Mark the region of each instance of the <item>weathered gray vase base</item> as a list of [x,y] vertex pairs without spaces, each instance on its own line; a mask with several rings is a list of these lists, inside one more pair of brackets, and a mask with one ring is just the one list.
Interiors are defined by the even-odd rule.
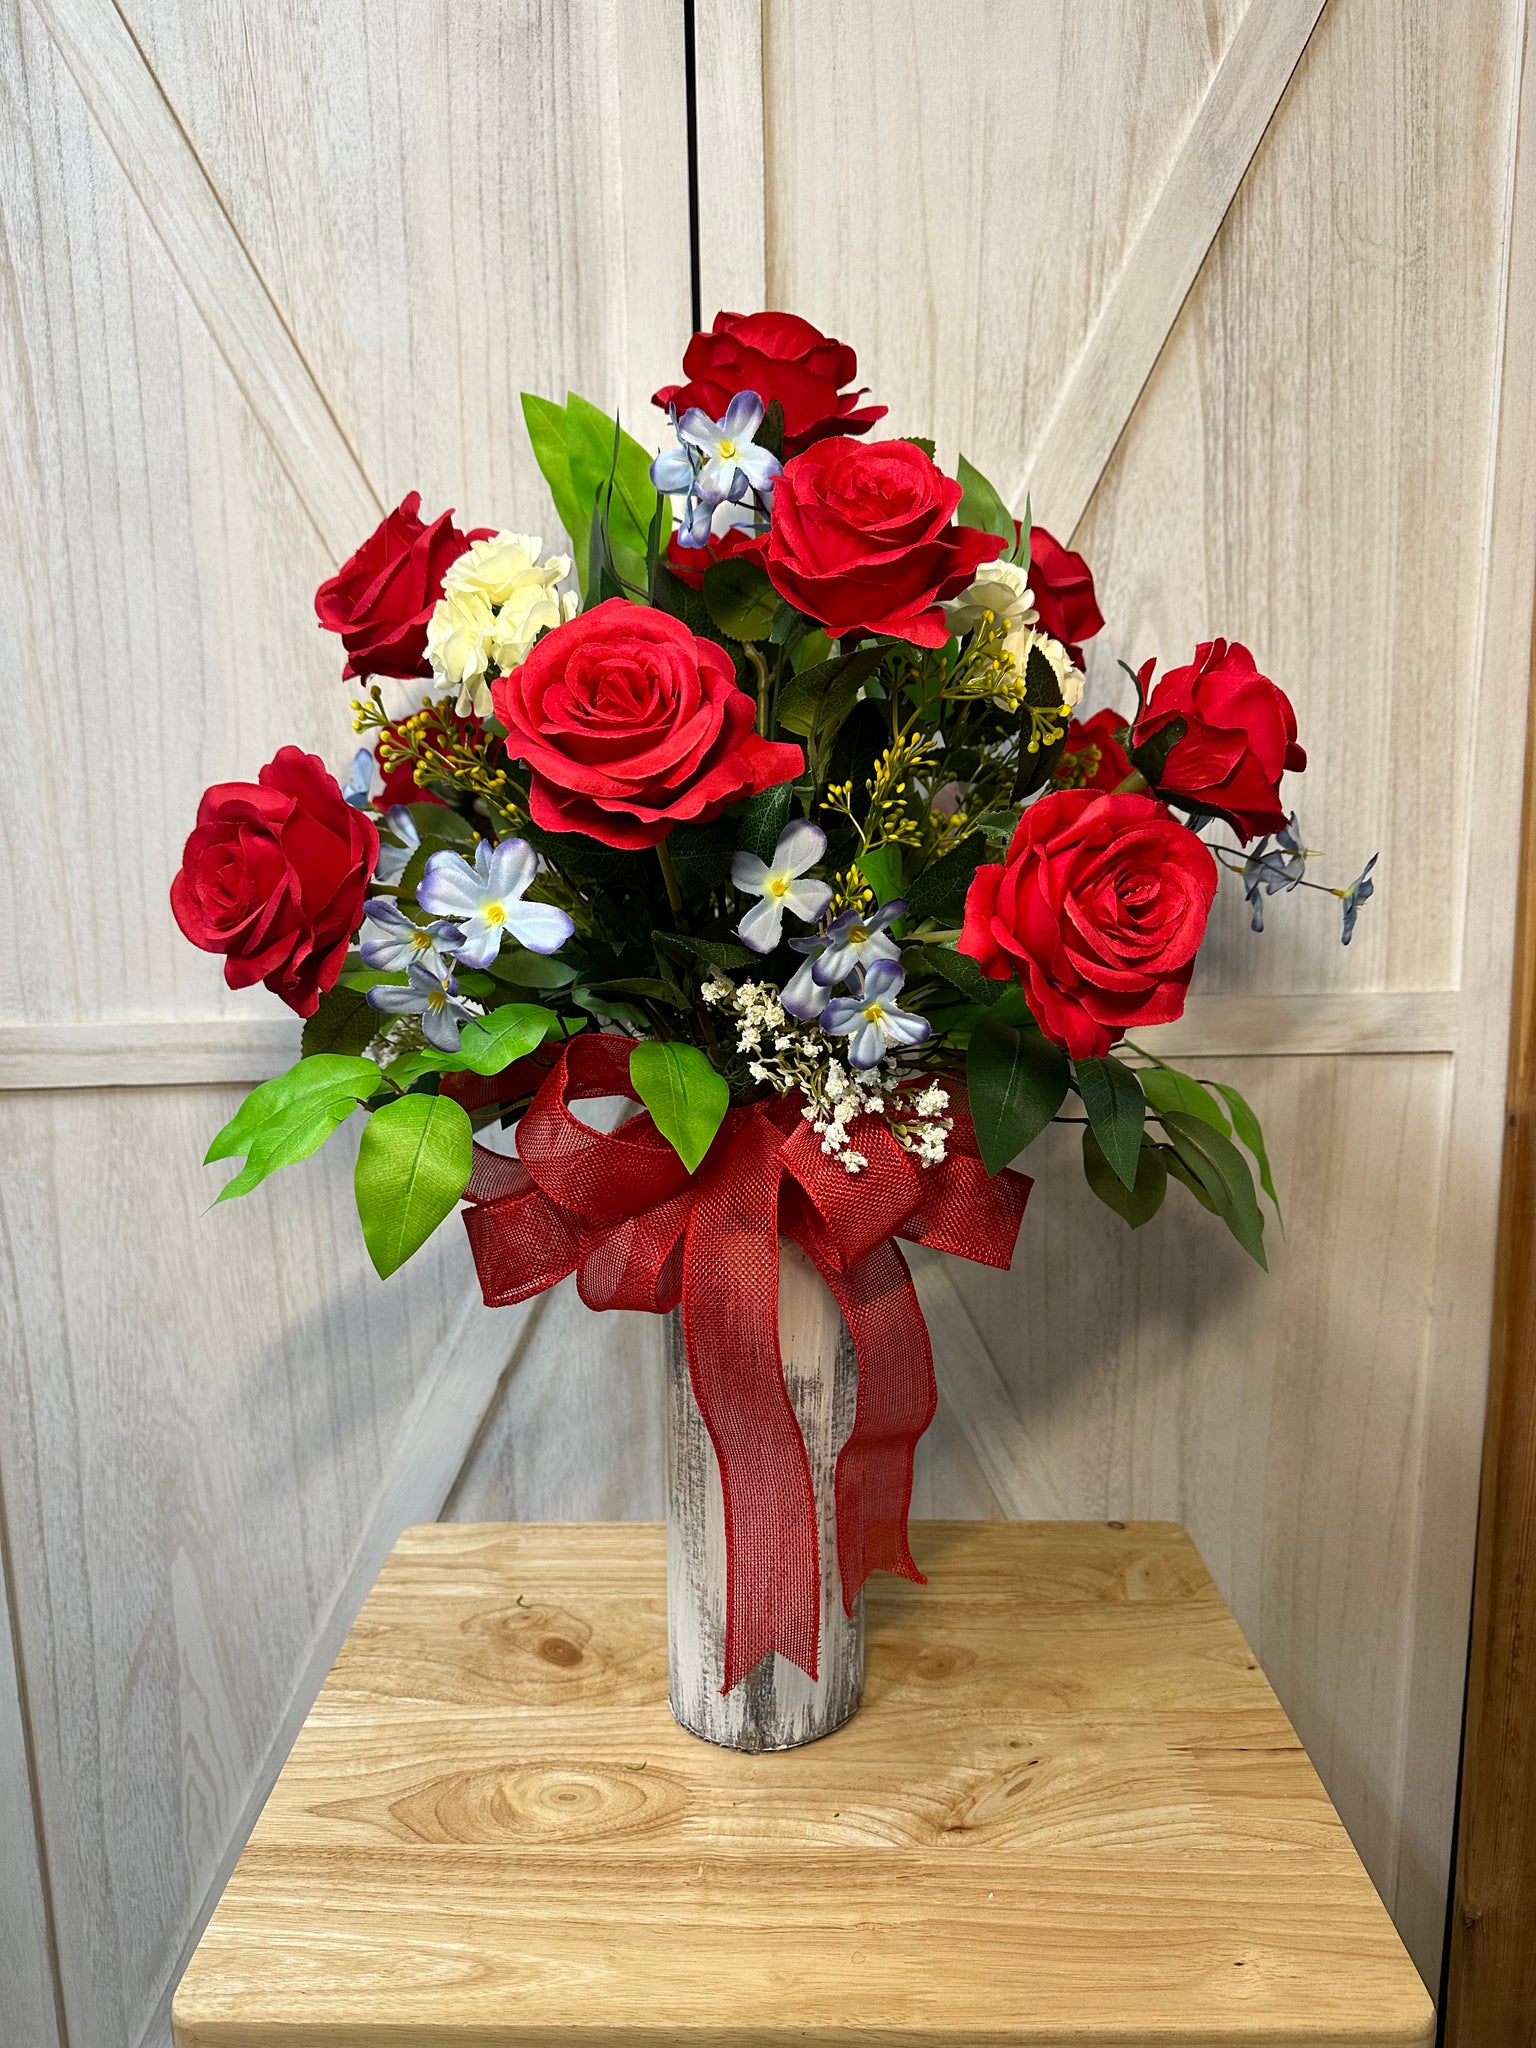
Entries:
[[668,1317],[668,1568],[669,1696],[673,1716],[688,1732],[718,1745],[748,1752],[782,1750],[817,1740],[845,1724],[861,1703],[864,1657],[862,1595],[851,1617],[844,1614],[837,1560],[834,1478],[837,1455],[852,1426],[858,1384],[853,1347],[840,1312],[810,1261],[792,1245],[780,1246],[780,1339],[786,1387],[806,1442],[819,1519],[822,1583],[818,1680],[772,1651],[727,1695],[723,1694],[726,1567],[722,1497],[716,1460],[689,1382],[680,1310]]

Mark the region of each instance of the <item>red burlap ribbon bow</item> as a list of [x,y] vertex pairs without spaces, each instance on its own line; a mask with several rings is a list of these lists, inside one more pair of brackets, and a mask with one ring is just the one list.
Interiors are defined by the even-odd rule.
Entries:
[[[914,1448],[937,1402],[929,1338],[897,1236],[1002,1268],[1009,1264],[1031,1182],[1010,1169],[990,1179],[981,1163],[968,1117],[956,1113],[944,1163],[921,1169],[877,1117],[853,1125],[849,1141],[869,1162],[854,1176],[826,1154],[794,1104],[775,1100],[729,1111],[707,1156],[693,1176],[645,1113],[604,1134],[573,1114],[573,1101],[635,1096],[628,1074],[632,1039],[586,1034],[561,1048],[519,1124],[516,1160],[476,1145],[465,1219],[486,1304],[523,1301],[573,1272],[588,1307],[668,1311],[681,1300],[692,1389],[716,1454],[723,1492],[727,1557],[726,1692],[774,1649],[816,1677],[820,1605],[818,1528],[807,1452],[784,1383],[778,1338],[778,1238],[781,1232],[810,1255],[843,1312],[859,1365],[856,1416],[835,1473],[839,1568],[848,1611],[874,1568],[921,1581],[906,1540]],[[528,1085],[528,1061],[483,1092],[478,1099],[509,1099]]]

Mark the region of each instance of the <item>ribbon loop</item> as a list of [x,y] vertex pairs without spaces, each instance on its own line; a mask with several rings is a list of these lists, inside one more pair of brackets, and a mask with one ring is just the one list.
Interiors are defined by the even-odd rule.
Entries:
[[504,1094],[478,1092],[475,1106],[516,1096],[544,1074],[517,1128],[517,1159],[476,1146],[464,1217],[487,1304],[521,1302],[572,1273],[591,1308],[682,1309],[690,1382],[718,1461],[725,1510],[727,1611],[725,1691],[774,1650],[817,1677],[820,1604],[819,1532],[808,1455],[784,1382],[778,1330],[778,1241],[781,1230],[812,1257],[847,1320],[859,1366],[855,1421],[838,1459],[835,1482],[840,1576],[847,1611],[875,1568],[921,1580],[906,1539],[914,1450],[937,1404],[929,1337],[897,1236],[997,1266],[1009,1264],[1031,1182],[1011,1170],[988,1178],[967,1116],[957,1112],[945,1161],[921,1170],[878,1117],[859,1118],[848,1140],[867,1162],[856,1176],[823,1151],[794,1105],[774,1100],[731,1110],[694,1176],[644,1111],[606,1134],[577,1118],[570,1104],[610,1096],[639,1102],[629,1078],[630,1039],[588,1033],[509,1069]]

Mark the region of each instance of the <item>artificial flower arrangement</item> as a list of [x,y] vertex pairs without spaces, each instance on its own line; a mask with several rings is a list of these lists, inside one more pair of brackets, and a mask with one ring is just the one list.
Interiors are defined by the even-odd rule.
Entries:
[[[1008,1166],[1056,1118],[1080,1122],[1088,1185],[1133,1228],[1151,1219],[1175,1179],[1263,1264],[1263,1222],[1253,1179],[1275,1200],[1258,1120],[1236,1089],[1180,1073],[1132,1035],[1180,1016],[1222,867],[1239,877],[1260,930],[1266,898],[1314,883],[1280,779],[1305,765],[1291,702],[1240,643],[1213,638],[1159,677],[1152,659],[1128,671],[1135,700],[1079,721],[1084,647],[1103,625],[1088,565],[961,460],[950,477],[922,437],[874,438],[885,409],[861,402],[854,351],[789,314],[721,315],[687,347],[683,382],[657,392],[668,444],[655,456],[588,401],[523,398],[533,448],[570,541],[564,554],[520,533],[423,520],[413,492],[316,595],[319,622],[342,640],[363,747],[339,783],[315,756],[284,746],[256,779],[207,791],[171,893],[177,923],[241,987],[260,980],[306,1020],[299,1064],[253,1091],[207,1155],[244,1161],[220,1197],[244,1194],[366,1111],[354,1182],[365,1241],[381,1275],[406,1260],[462,1201],[487,1301],[517,1301],[573,1271],[589,1304],[684,1310],[693,1385],[724,1471],[786,1471],[773,1305],[779,1233],[809,1251],[845,1313],[859,1354],[859,1414],[839,1465],[838,1530],[846,1599],[876,1565],[916,1575],[904,1536],[913,1447],[933,1409],[931,1358],[897,1236],[1007,1265],[1029,1184]],[[788,1501],[777,1533],[780,1573],[732,1578],[729,1686],[770,1647],[816,1669],[802,1500]],[[593,1096],[627,1096],[638,1113],[602,1132],[572,1108]],[[1345,944],[1372,885],[1369,866],[1339,897]],[[474,1143],[491,1124],[516,1130],[516,1156]],[[414,707],[389,703],[391,677],[429,685]]]

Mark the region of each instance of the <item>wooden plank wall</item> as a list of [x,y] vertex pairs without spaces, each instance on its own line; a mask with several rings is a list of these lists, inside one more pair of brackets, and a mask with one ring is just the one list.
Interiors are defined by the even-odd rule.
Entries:
[[[207,1213],[219,1177],[197,1163],[246,1082],[289,1063],[297,1037],[262,991],[237,999],[173,928],[165,893],[204,784],[251,774],[283,740],[299,739],[340,767],[354,748],[336,649],[312,621],[313,587],[409,487],[474,519],[555,527],[522,428],[518,391],[579,388],[635,416],[672,363],[689,318],[682,18],[669,0],[574,0],[538,7],[347,0],[316,10],[255,0],[0,0],[0,666],[7,678],[0,819],[0,1079],[0,1487],[69,2048],[163,2048],[168,1993],[200,1914],[395,1527],[437,1514],[526,1322],[479,1310],[461,1233],[381,1287],[358,1242],[345,1144],[243,1203]],[[30,1813],[8,1660],[0,1664],[0,2037],[53,2006],[35,1863],[11,1820]]]
[[[549,518],[517,416],[517,390],[581,388],[641,419],[689,324],[681,11],[671,0],[297,6],[288,0],[0,0],[0,650],[18,711],[0,727],[0,856],[13,917],[0,938],[0,1500],[25,1701],[0,1679],[0,1822],[38,1802],[43,1840],[5,1871],[31,1927],[54,1921],[64,2048],[163,2048],[167,1988],[381,1543],[406,1518],[653,1516],[661,1505],[660,1331],[648,1318],[587,1316],[566,1287],[521,1321],[479,1313],[457,1240],[380,1288],[357,1245],[343,1145],[272,1190],[210,1217],[200,1150],[248,1081],[288,1063],[294,1035],[260,996],[233,997],[172,929],[163,898],[198,791],[298,735],[339,765],[350,745],[332,654],[307,621],[312,586],[366,525],[411,486],[476,518]],[[918,1470],[921,1514],[1173,1516],[1189,1524],[1300,1729],[1430,1983],[1439,1972],[1488,1327],[1533,552],[1536,437],[1508,394],[1534,386],[1531,323],[1505,325],[1522,0],[1091,1],[697,0],[704,306],[788,304],[853,342],[892,427],[963,449],[1095,562],[1115,651],[1180,658],[1202,630],[1238,631],[1294,690],[1316,759],[1301,815],[1342,868],[1380,846],[1382,889],[1343,956],[1326,906],[1283,902],[1258,940],[1230,905],[1199,994],[1167,1047],[1250,1092],[1271,1127],[1289,1220],[1268,1281],[1178,1207],[1134,1241],[1084,1193],[1066,1132],[1051,1135],[1015,1273],[916,1259],[944,1396]],[[48,1960],[28,1938],[0,1961],[50,2020]]]

